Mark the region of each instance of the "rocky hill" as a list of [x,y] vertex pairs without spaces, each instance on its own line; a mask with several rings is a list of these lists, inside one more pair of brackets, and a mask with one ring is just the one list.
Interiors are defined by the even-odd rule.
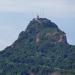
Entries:
[[29,24],[26,30],[21,32],[19,35],[18,39],[10,46],[8,47],[4,50],[0,52],[0,75],[75,75],[75,46],[70,45],[68,44],[65,32],[61,31],[56,24],[45,18],[34,18]]

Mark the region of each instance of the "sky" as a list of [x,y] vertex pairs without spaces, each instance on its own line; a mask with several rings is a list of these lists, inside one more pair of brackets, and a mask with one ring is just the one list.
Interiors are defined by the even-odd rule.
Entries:
[[75,45],[75,32],[74,34],[75,30],[75,0],[0,0],[0,50],[2,50],[13,43],[18,37],[19,33],[24,30],[25,30],[29,22],[38,15],[43,18],[43,17],[46,18],[47,18],[54,22],[58,25],[60,29],[66,33],[68,43],[74,45]]

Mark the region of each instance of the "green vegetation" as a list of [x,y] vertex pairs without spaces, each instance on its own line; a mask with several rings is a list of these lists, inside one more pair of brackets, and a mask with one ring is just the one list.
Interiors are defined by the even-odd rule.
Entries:
[[58,75],[56,74],[63,75],[75,75],[75,46],[69,45],[67,42],[67,40],[64,32],[63,32],[58,28],[56,24],[45,18],[40,18],[36,19],[33,19],[29,24],[26,30],[27,31],[22,31],[19,35],[18,39],[10,46],[8,47],[4,50],[0,52],[0,75]]

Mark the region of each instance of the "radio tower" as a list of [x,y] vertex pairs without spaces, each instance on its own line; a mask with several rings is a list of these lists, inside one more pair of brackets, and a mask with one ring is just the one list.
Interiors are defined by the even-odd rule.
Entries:
[[39,15],[37,15],[37,19],[39,19]]

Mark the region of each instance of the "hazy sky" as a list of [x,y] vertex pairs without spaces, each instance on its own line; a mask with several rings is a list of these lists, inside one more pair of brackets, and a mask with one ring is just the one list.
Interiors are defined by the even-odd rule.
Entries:
[[14,42],[17,38],[20,32],[26,28],[29,22],[32,18],[36,17],[36,15],[39,15],[40,17],[44,17],[49,19],[56,23],[59,27],[61,29],[66,32],[67,38],[69,43],[75,45],[75,0],[0,0],[0,50],[4,49],[7,45],[8,46]]

